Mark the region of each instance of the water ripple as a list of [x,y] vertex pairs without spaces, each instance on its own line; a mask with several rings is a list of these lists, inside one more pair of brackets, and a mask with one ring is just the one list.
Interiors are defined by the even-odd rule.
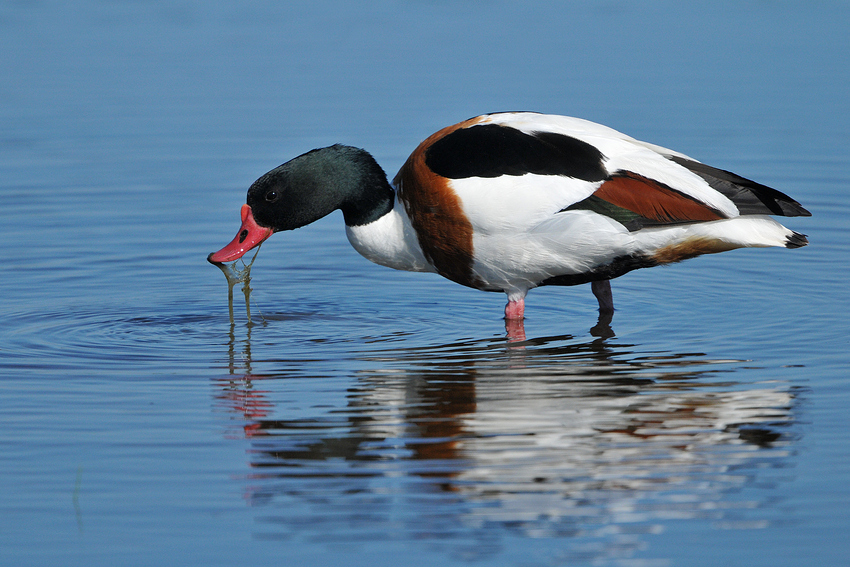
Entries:
[[124,310],[74,310],[16,313],[6,318],[6,337],[2,366],[9,369],[24,369],[32,371],[79,370],[87,373],[118,370],[129,371],[140,365],[149,372],[153,364],[171,366],[182,361],[189,362],[182,354],[186,348],[196,348],[200,339],[219,336],[216,326],[216,318],[201,314],[183,314],[139,316],[137,311],[128,308]]

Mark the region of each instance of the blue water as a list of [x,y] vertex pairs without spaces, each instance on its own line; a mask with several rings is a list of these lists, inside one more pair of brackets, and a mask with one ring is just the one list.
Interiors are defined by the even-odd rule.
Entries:
[[[265,563],[296,565],[846,565],[850,529],[850,326],[847,319],[848,225],[850,8],[842,2],[719,2],[707,7],[670,2],[481,3],[324,1],[292,6],[269,2],[12,2],[0,5],[0,229],[6,251],[0,283],[0,560],[3,565],[227,565]],[[742,250],[630,274],[613,282],[617,312],[609,327],[600,326],[588,286],[533,290],[528,299],[525,343],[508,341],[501,317],[504,297],[465,289],[433,275],[396,272],[368,263],[349,248],[339,214],[265,242],[252,270],[253,326],[237,302],[235,326],[228,322],[225,279],[204,258],[233,238],[247,186],[263,172],[310,148],[340,142],[366,147],[392,176],[419,141],[441,127],[480,113],[519,108],[592,119],[786,191],[812,211],[813,218],[785,219],[812,242],[801,250]]]

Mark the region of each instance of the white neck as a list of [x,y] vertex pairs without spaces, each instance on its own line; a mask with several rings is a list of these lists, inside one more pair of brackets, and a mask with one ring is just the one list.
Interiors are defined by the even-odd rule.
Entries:
[[396,199],[393,210],[369,224],[357,226],[346,226],[346,234],[352,246],[363,256],[371,261],[381,265],[400,270],[410,271],[431,272],[436,271],[426,259],[419,245],[416,234],[402,205]]

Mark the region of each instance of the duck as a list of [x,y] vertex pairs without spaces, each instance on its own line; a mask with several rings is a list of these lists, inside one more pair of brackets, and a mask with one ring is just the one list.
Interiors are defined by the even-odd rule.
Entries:
[[579,118],[531,112],[502,112],[477,116],[444,128],[429,136],[412,152],[390,184],[385,172],[367,150],[338,144],[309,151],[265,173],[251,185],[241,209],[241,226],[234,240],[207,258],[214,265],[237,260],[275,233],[304,227],[339,209],[343,216],[347,237],[354,249],[368,260],[398,270],[435,273],[469,288],[506,294],[505,321],[523,321],[526,294],[535,287],[590,284],[601,314],[614,311],[610,281],[633,270],[671,264],[702,255],[749,247],[800,248],[808,243],[806,236],[782,225],[770,216],[811,216],[810,212],[786,194],[733,173],[704,164],[681,153],[638,140],[606,126]]

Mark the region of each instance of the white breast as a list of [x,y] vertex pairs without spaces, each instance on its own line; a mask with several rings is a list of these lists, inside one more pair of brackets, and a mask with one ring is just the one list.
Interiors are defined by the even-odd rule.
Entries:
[[408,271],[431,272],[435,271],[433,267],[426,259],[419,245],[416,234],[402,205],[396,200],[393,210],[370,224],[358,226],[346,226],[346,234],[351,244],[358,253],[375,263],[395,269]]

